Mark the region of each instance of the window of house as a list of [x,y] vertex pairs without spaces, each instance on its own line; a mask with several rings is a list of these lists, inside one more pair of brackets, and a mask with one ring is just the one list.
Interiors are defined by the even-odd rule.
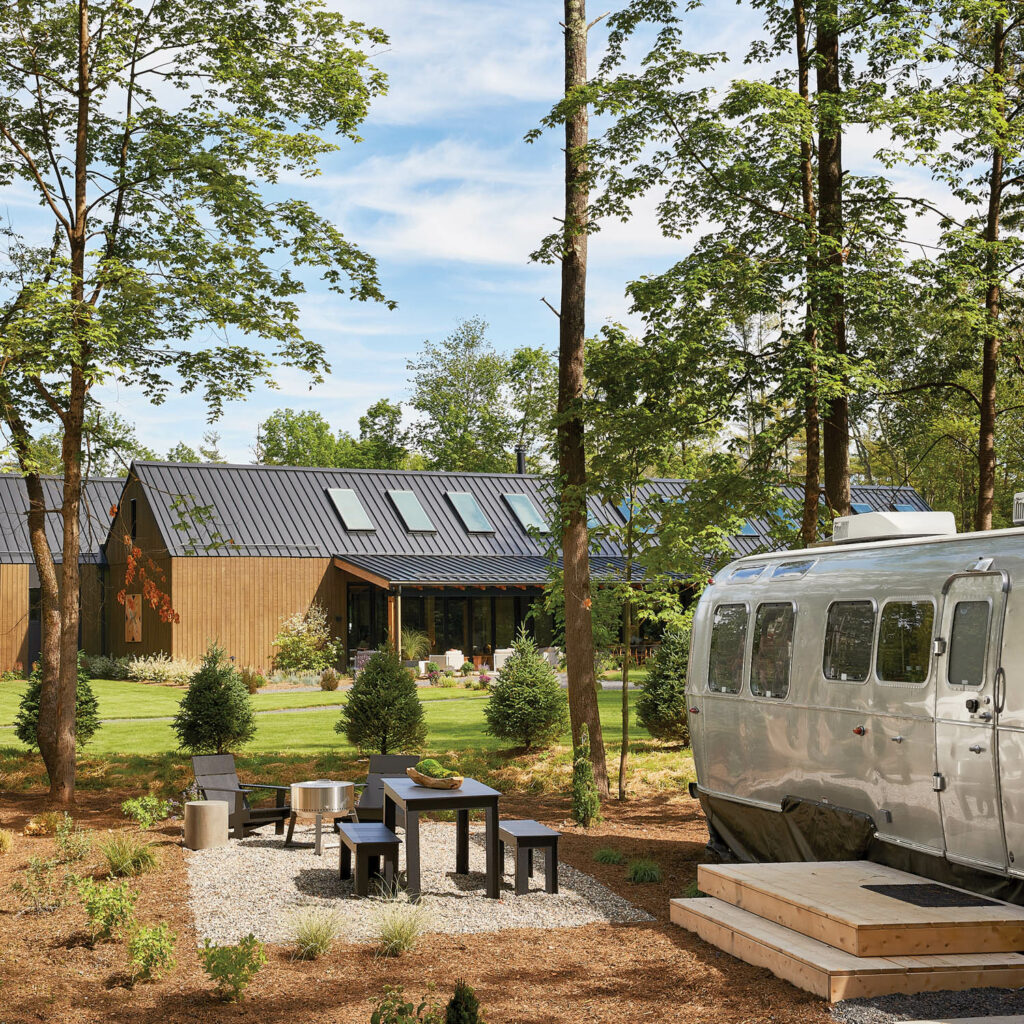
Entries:
[[988,601],[959,601],[955,606],[951,625],[947,678],[950,685],[968,687],[979,687],[984,683],[986,657],[990,625],[990,605]]
[[493,533],[494,529],[474,496],[467,492],[447,492],[447,497],[454,507],[468,533]]
[[130,535],[133,540],[137,538],[137,527],[138,523],[137,510],[137,498],[131,498],[129,503],[130,521]]
[[754,695],[784,700],[788,693],[791,672],[795,610],[791,603],[767,603],[759,605],[756,616],[751,659],[750,691]]
[[709,660],[708,688],[712,692],[737,694],[741,687],[744,663],[748,617],[747,607],[743,604],[719,605],[714,611]]
[[744,523],[744,524],[739,533],[740,536],[759,536],[759,531],[748,521]]
[[934,607],[931,601],[890,601],[884,605],[881,613],[876,664],[878,677],[885,682],[922,683],[927,679],[930,668]]
[[914,505],[903,503],[894,503],[893,510],[899,512],[912,512],[917,511]]
[[436,532],[436,528],[429,516],[423,508],[417,496],[413,491],[403,490],[388,490],[388,495],[402,519],[407,531],[415,533],[431,533]]
[[823,673],[826,679],[850,682],[865,682],[870,674],[875,622],[875,609],[872,601],[851,601],[847,602],[835,602],[829,606],[824,642]]
[[346,529],[351,532],[375,532],[375,526],[365,510],[359,498],[352,489],[330,488],[328,493]]
[[550,528],[528,494],[518,494],[505,494],[504,498],[523,528],[528,531],[535,530],[543,534],[550,534]]

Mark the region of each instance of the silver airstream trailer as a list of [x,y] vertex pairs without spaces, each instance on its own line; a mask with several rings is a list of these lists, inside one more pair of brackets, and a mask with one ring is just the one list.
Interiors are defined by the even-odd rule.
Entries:
[[[1020,901],[1024,893],[1024,528],[957,535],[952,514],[928,512],[874,512],[837,520],[831,545],[744,557],[723,568],[704,592],[695,614],[687,690],[697,782],[690,790],[700,798],[708,820],[712,849],[743,860],[817,860],[866,858]],[[1014,519],[1024,527],[1024,496],[1018,496]]]

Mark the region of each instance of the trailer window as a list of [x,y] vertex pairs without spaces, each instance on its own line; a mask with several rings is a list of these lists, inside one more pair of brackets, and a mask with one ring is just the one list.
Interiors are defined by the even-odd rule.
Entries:
[[875,608],[871,601],[834,602],[829,608],[824,644],[823,673],[826,679],[839,681],[866,682],[870,671],[875,621]]
[[788,693],[791,667],[794,620],[794,606],[789,603],[766,603],[759,606],[757,611],[751,661],[750,690],[753,695],[784,700]]
[[979,687],[984,683],[985,661],[989,631],[990,606],[988,601],[961,601],[956,604],[953,614],[947,675],[950,685],[968,687]]
[[927,679],[930,667],[934,607],[930,601],[892,601],[882,608],[879,632],[877,660],[877,672],[880,679],[887,682],[922,683]]
[[710,647],[708,682],[709,692],[739,693],[742,681],[748,618],[747,606],[743,604],[720,605],[715,609]]

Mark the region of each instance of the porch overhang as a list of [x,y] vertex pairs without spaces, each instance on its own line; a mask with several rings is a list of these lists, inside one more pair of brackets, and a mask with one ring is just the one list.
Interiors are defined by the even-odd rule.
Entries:
[[348,554],[333,556],[333,563],[338,569],[385,589],[401,586],[420,587],[542,587],[548,582],[552,562],[543,556],[470,555],[462,556],[434,555],[405,555]]

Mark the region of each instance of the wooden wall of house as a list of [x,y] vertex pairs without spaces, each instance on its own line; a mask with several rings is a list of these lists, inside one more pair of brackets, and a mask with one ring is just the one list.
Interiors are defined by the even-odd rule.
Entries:
[[88,654],[104,654],[104,641],[105,591],[103,575],[105,571],[104,567],[94,564],[80,564],[80,623],[81,649]]
[[23,670],[28,668],[29,586],[29,564],[0,564],[0,671],[15,670],[19,664]]
[[282,620],[317,603],[324,605],[335,638],[343,637],[346,630],[346,583],[330,559],[233,556],[192,556],[172,559],[173,603],[182,620],[173,629],[173,656],[194,659],[202,656],[210,640],[216,639],[239,666],[249,665],[265,671],[270,669],[274,652],[273,642]]

